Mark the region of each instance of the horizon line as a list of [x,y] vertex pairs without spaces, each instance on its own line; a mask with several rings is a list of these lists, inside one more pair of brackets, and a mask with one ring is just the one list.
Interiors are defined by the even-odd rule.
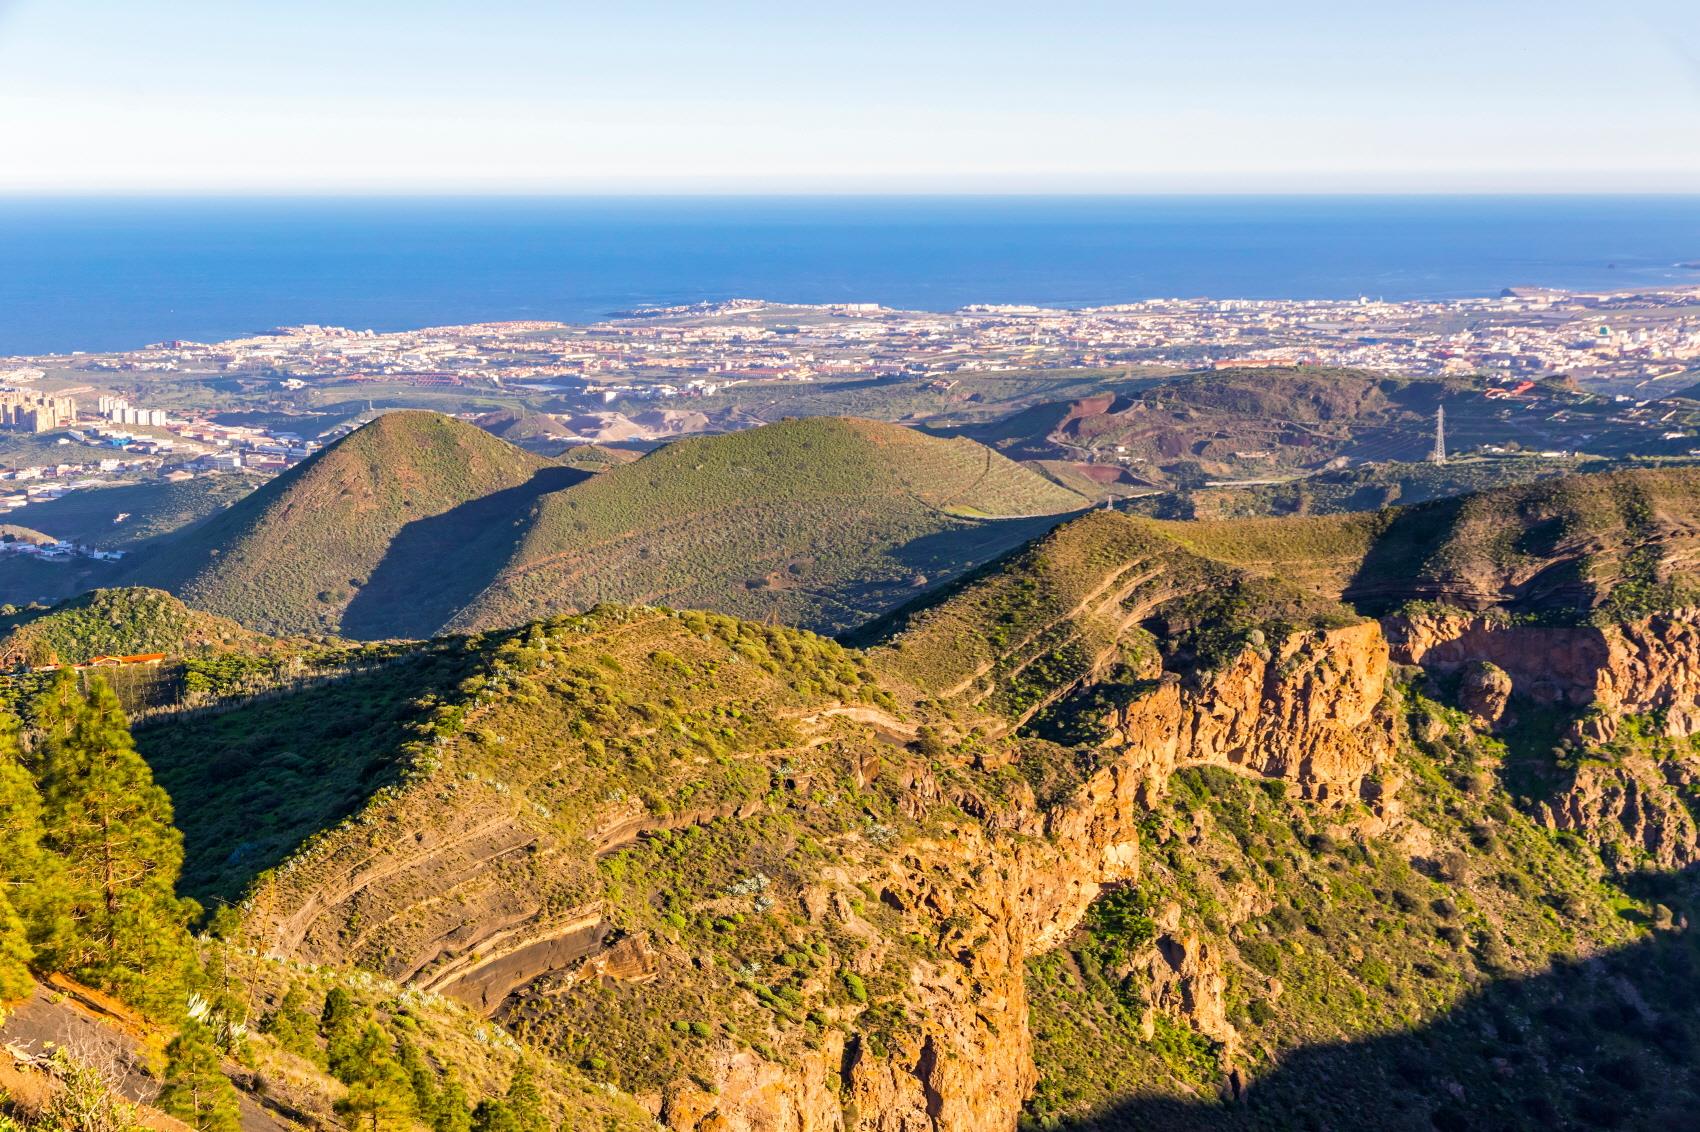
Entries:
[[28,188],[0,186],[0,201],[189,199],[270,200],[304,199],[657,200],[764,199],[870,200],[914,199],[1077,200],[1158,199],[1474,198],[1700,198],[1699,184],[1688,188],[1431,188],[1217,189],[927,189],[837,190],[819,189],[535,189],[445,188],[423,189],[361,187],[263,188]]

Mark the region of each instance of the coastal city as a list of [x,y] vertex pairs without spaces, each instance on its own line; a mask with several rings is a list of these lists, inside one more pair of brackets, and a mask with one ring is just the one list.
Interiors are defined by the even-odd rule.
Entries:
[[1161,299],[1079,310],[1018,306],[970,306],[948,314],[891,310],[871,303],[800,306],[747,300],[638,311],[585,326],[539,321],[499,322],[383,333],[307,324],[217,343],[165,341],[122,353],[0,359],[0,381],[23,387],[41,374],[79,374],[92,385],[156,375],[217,374],[272,378],[284,391],[323,381],[578,392],[610,401],[622,395],[691,396],[750,381],[817,381],[1010,370],[1137,365],[1191,368],[1295,364],[1365,368],[1411,376],[1477,373],[1537,377],[1565,374],[1590,387],[1629,389],[1679,376],[1700,356],[1700,286],[1591,295],[1515,288],[1497,297],[1434,301]]
[[[146,478],[174,484],[206,474],[241,471],[273,474],[302,461],[325,443],[286,431],[217,423],[200,414],[182,418],[157,408],[137,408],[123,398],[96,394],[92,385],[61,387],[48,394],[31,388],[39,373],[15,369],[1,376],[9,383],[0,389],[0,435],[40,437],[43,443],[28,449],[21,460],[11,451],[0,455],[0,515],[59,499],[73,491],[110,487]],[[108,558],[108,554],[67,543],[29,537],[6,540],[0,554],[19,554],[54,561],[75,557]]]
[[[689,411],[692,401],[729,397],[741,387],[766,388],[902,379],[949,383],[973,374],[1126,370],[1152,373],[1282,366],[1344,367],[1410,377],[1476,377],[1488,396],[1519,396],[1541,378],[1564,377],[1578,390],[1606,397],[1667,441],[1685,441],[1662,413],[1639,407],[1687,389],[1700,356],[1700,286],[1616,293],[1513,289],[1495,297],[1424,301],[1167,299],[1077,310],[978,304],[947,313],[892,310],[869,302],[806,306],[747,300],[636,310],[586,325],[527,320],[385,332],[305,324],[220,342],[165,341],[126,351],[0,358],[0,431],[39,438],[25,455],[0,451],[0,511],[14,511],[86,487],[241,471],[269,475],[288,468],[384,408],[426,403],[476,418],[502,406],[545,405],[567,424],[550,441],[645,441],[760,422]],[[336,419],[302,409],[333,401],[347,410]]]

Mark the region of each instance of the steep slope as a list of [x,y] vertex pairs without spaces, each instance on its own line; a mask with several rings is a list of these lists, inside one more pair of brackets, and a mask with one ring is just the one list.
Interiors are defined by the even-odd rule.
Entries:
[[383,586],[385,608],[357,618],[363,636],[378,637],[434,629],[463,597],[474,593],[512,541],[511,519],[522,516],[537,492],[562,486],[561,470],[468,424],[424,411],[383,415],[222,512],[179,535],[135,564],[129,580],[168,589],[193,606],[270,633],[340,632],[345,614],[369,584]]
[[[765,1128],[780,1115],[797,1126],[1008,1128],[1032,1082],[1021,963],[1067,935],[1101,886],[1138,870],[1139,790],[1159,787],[1177,765],[1214,761],[1292,780],[1309,797],[1354,797],[1387,749],[1372,642],[1341,638],[1371,662],[1330,667],[1328,647],[1306,638],[1288,643],[1251,693],[1232,683],[1236,722],[1207,734],[1196,723],[1215,696],[1166,684],[1145,709],[1131,746],[1065,788],[1056,781],[1075,761],[1045,739],[972,739],[990,720],[940,717],[882,688],[863,657],[819,638],[710,615],[612,609],[532,627],[483,646],[480,673],[458,682],[402,748],[403,769],[354,816],[261,877],[246,907],[246,939],[262,952],[328,965],[354,964],[473,1005],[648,1102],[671,1128]],[[249,824],[240,808],[260,804],[239,778],[224,784],[233,829]],[[175,755],[194,747],[197,726],[145,733]],[[1306,705],[1302,698],[1315,686],[1339,690],[1332,704]]]
[[457,628],[485,628],[610,601],[705,607],[743,616],[769,617],[826,631],[855,625],[915,592],[992,558],[1053,525],[1058,515],[1085,507],[1086,500],[973,442],[940,440],[899,426],[839,417],[783,421],[741,433],[675,442],[642,459],[540,500],[527,532],[491,586],[450,623]]

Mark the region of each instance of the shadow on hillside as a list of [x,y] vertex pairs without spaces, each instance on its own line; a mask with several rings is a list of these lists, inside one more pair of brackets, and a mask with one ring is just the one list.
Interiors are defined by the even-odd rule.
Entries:
[[927,577],[933,584],[995,559],[1042,536],[1080,513],[1076,511],[1035,517],[999,519],[964,519],[963,525],[925,535],[893,548],[891,556],[905,567]]
[[[1169,1097],[1125,1100],[1102,1114],[1060,1125],[1081,1132],[1237,1132],[1256,1129],[1297,1129],[1338,1132],[1368,1129],[1413,1132],[1519,1129],[1700,1129],[1700,930],[1670,931],[1587,962],[1563,963],[1540,975],[1491,983],[1439,1020],[1418,1029],[1360,1041],[1299,1049],[1245,1088],[1239,1100],[1189,1102]],[[1648,877],[1655,898],[1693,893],[1694,877]]]
[[411,725],[422,713],[421,698],[449,695],[476,662],[461,648],[425,648],[373,670],[274,696],[258,696],[223,709],[144,722],[134,729],[137,747],[172,800],[175,822],[184,835],[185,860],[179,890],[207,905],[236,901],[257,874],[276,865],[312,834],[354,813],[375,790],[394,780],[403,745],[417,736]]
[[533,505],[540,497],[589,479],[590,472],[562,467],[543,468],[524,484],[487,495],[435,516],[420,519],[405,525],[392,541],[384,557],[345,610],[340,626],[343,636],[367,640],[398,637],[425,638],[439,632],[445,623],[494,579],[523,533]]
[[1370,615],[1380,614],[1410,598],[1430,596],[1431,584],[1425,589],[1419,579],[1420,573],[1451,535],[1464,501],[1463,497],[1451,497],[1433,501],[1397,511],[1386,529],[1375,539],[1356,572],[1345,588],[1343,599]]
[[849,647],[870,648],[886,642],[904,631],[915,616],[961,592],[973,582],[998,571],[1031,542],[1081,513],[1076,512],[1026,519],[984,521],[966,543],[963,530],[950,530],[922,536],[892,550],[891,556],[927,581],[913,586],[913,594],[855,626],[836,634],[836,640]]

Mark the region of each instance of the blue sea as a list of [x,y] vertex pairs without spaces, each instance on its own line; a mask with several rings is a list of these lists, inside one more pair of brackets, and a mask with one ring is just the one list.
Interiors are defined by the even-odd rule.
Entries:
[[1700,281],[1700,254],[1700,197],[1382,197],[916,197],[912,198],[0,199],[0,353],[126,349],[169,338],[212,340],[308,321],[382,330],[492,319],[592,320],[635,307],[745,297],[802,302],[863,301],[942,311],[977,302],[1081,306],[1168,296],[1425,298],[1490,295],[1515,284],[1592,290]]

